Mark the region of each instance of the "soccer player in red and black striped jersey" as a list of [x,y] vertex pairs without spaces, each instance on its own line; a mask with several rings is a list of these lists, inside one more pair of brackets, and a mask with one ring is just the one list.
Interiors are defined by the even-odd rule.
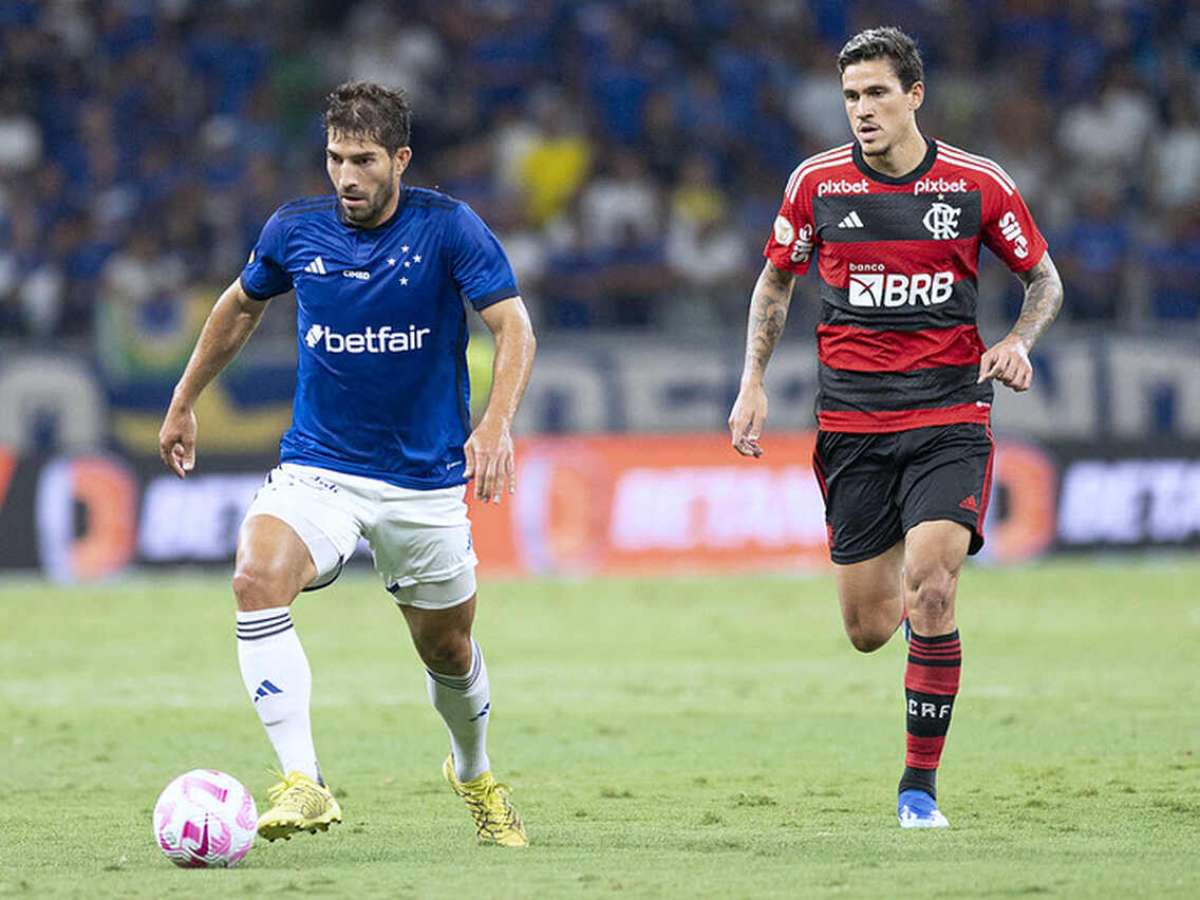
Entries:
[[[1033,375],[1028,353],[1062,306],[1062,285],[1043,239],[1013,181],[996,162],[922,136],[915,118],[925,94],[921,57],[911,37],[890,26],[860,32],[838,54],[844,102],[855,141],[808,158],[791,173],[751,300],[746,357],[741,386],[729,420],[734,448],[756,458],[768,407],[763,373],[784,326],[795,279],[817,258],[823,312],[817,330],[819,371],[818,436],[813,465],[825,499],[830,548],[846,633],[857,650],[869,653],[885,644],[907,616],[909,647],[905,677],[907,762],[899,786],[898,813],[902,827],[945,827],[947,821],[937,806],[936,774],[959,682],[961,651],[955,616],[956,585],[965,556],[981,549],[995,451],[989,425],[994,380],[1015,391],[1028,390]],[[976,331],[977,263],[981,243],[1002,259],[1025,285],[1024,306],[1010,334],[988,349]]]

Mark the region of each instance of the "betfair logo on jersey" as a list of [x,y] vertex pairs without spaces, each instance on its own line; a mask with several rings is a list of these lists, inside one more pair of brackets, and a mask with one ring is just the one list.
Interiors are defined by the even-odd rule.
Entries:
[[947,271],[933,273],[918,273],[911,275],[873,271],[863,271],[877,268],[869,265],[851,266],[848,284],[848,301],[851,306],[866,308],[885,308],[892,309],[920,304],[924,306],[939,305],[948,301],[953,293],[954,273]]
[[418,328],[411,324],[407,330],[395,331],[389,326],[383,326],[377,330],[367,326],[365,331],[344,334],[332,331],[328,326],[313,324],[305,334],[304,340],[309,349],[317,349],[320,344],[326,352],[335,354],[346,353],[356,354],[365,353],[399,353],[423,349],[424,338],[432,331],[428,328]]
[[816,192],[818,197],[829,195],[840,195],[865,194],[869,192],[869,182],[865,179],[853,182],[844,179],[828,180],[819,183]]
[[913,191],[914,195],[925,193],[960,193],[968,191],[966,179],[962,178],[954,180],[950,180],[940,177],[936,179],[932,178],[920,179],[914,184]]

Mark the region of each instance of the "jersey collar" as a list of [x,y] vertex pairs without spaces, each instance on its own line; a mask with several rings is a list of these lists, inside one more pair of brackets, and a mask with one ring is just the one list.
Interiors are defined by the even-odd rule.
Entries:
[[866,163],[862,153],[860,144],[856,140],[852,149],[852,156],[854,164],[863,175],[870,179],[880,183],[891,185],[903,185],[912,183],[926,174],[934,165],[937,155],[937,146],[934,140],[926,138],[927,152],[919,165],[907,174],[897,177],[887,175],[872,168]]

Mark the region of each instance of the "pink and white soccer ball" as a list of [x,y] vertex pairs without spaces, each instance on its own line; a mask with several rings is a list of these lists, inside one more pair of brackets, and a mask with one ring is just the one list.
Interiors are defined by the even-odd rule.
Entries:
[[179,867],[233,867],[244,857],[253,844],[256,833],[257,811],[253,798],[241,783],[226,773],[209,769],[197,769],[179,776],[167,785],[158,798],[153,815],[154,836],[163,853]]

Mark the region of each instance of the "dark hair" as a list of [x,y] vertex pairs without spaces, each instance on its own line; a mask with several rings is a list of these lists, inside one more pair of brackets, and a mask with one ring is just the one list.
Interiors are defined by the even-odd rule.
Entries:
[[327,105],[323,118],[324,127],[333,134],[370,140],[383,146],[390,157],[400,148],[408,145],[410,137],[411,111],[405,92],[401,89],[391,89],[375,83],[360,81],[349,81],[338,86],[326,98]]
[[850,65],[880,58],[888,58],[904,92],[909,91],[915,82],[924,80],[922,59],[913,38],[898,28],[890,26],[864,30],[853,37],[844,45],[837,58],[839,75]]

